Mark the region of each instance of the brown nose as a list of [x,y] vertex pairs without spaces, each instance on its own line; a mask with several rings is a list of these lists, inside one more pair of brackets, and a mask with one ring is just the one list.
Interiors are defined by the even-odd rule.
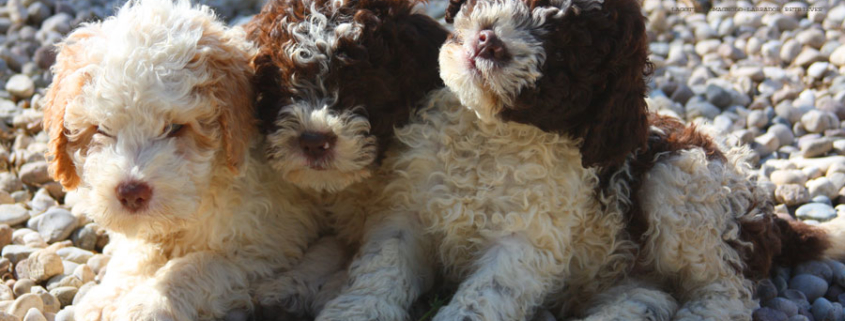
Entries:
[[309,132],[304,132],[299,138],[299,144],[305,155],[312,160],[317,160],[323,158],[329,153],[336,143],[337,137],[333,134]]
[[152,196],[152,189],[147,184],[134,181],[120,183],[116,189],[117,196],[124,208],[132,212],[140,210],[146,207]]
[[502,61],[508,59],[508,52],[506,47],[502,40],[497,37],[494,31],[487,29],[479,32],[478,41],[476,45],[476,57],[486,59],[497,61]]

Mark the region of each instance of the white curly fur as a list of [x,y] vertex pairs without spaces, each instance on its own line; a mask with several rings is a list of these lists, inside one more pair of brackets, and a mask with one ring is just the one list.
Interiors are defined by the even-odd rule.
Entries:
[[[314,212],[296,187],[281,179],[258,151],[249,154],[257,136],[251,129],[249,70],[248,61],[254,51],[241,30],[225,28],[206,7],[193,8],[188,1],[140,0],[128,3],[113,17],[77,29],[61,44],[44,118],[51,134],[53,175],[65,178],[66,187],[78,189],[84,212],[111,233],[113,254],[103,280],[87,294],[75,309],[75,320],[202,320],[222,318],[229,310],[252,308],[250,293],[259,281],[293,265],[303,256],[304,248],[316,238],[317,222],[310,216]],[[116,186],[125,181],[141,181],[152,187],[152,196],[146,208],[133,212],[125,209],[117,199]],[[167,135],[168,124],[184,124],[181,135]],[[68,153],[72,162],[61,157]]]

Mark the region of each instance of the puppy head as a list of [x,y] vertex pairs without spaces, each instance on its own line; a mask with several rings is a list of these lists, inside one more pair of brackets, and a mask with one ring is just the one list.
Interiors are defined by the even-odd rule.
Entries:
[[128,3],[114,16],[100,23],[85,25],[71,33],[60,45],[52,84],[48,91],[45,109],[45,123],[50,135],[51,173],[67,189],[80,189],[88,215],[106,228],[132,236],[151,237],[177,231],[193,218],[201,199],[210,192],[213,178],[234,176],[245,159],[250,137],[253,133],[249,58],[252,51],[242,32],[226,29],[207,8],[195,9],[186,0],[173,4],[168,0],[141,0]]
[[442,85],[437,72],[437,52],[448,34],[439,24],[425,15],[411,12],[414,4],[411,0],[335,0],[272,0],[247,27],[249,37],[259,45],[260,50],[253,63],[258,91],[257,109],[268,137],[268,153],[272,164],[288,180],[302,187],[323,191],[338,191],[369,176],[379,162],[385,148],[392,136],[394,127],[407,121],[411,109],[427,92]]
[[476,112],[481,120],[486,122],[511,121],[533,125],[545,131],[561,133],[582,140],[582,162],[584,166],[613,166],[623,161],[626,155],[643,145],[647,137],[645,93],[647,89],[645,79],[651,69],[647,59],[647,42],[643,16],[637,0],[451,0],[446,19],[454,22],[455,33],[444,45],[440,53],[440,73],[445,82],[459,97],[464,105]]

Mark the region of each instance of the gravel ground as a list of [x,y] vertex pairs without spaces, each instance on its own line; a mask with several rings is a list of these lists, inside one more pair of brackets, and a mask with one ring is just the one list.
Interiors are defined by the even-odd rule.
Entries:
[[[699,2],[664,0],[644,0],[644,12],[649,18],[648,27],[655,72],[648,100],[652,110],[677,116],[691,123],[710,123],[720,135],[751,146],[758,155],[758,185],[770,190],[778,205],[776,212],[814,224],[829,220],[845,212],[845,113],[845,1],[827,0],[804,2],[750,1]],[[0,320],[70,320],[71,307],[102,274],[110,256],[101,253],[109,240],[104,231],[72,208],[76,199],[49,178],[45,158],[47,135],[42,131],[40,103],[51,76],[48,70],[56,58],[51,46],[79,24],[109,15],[122,0],[0,0],[0,246],[2,253],[0,264]],[[754,320],[824,320],[845,321],[845,264],[831,261],[807,263],[791,269],[777,267],[771,278],[760,283],[757,292],[763,308],[755,311]],[[243,23],[259,9],[260,1],[204,0],[233,24]],[[425,8],[439,19],[446,4],[444,0],[434,0]]]

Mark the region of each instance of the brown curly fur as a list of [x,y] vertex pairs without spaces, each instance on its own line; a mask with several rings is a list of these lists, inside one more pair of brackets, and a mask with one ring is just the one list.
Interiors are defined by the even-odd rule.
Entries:
[[[334,55],[328,63],[330,70],[321,80],[329,92],[338,91],[338,102],[330,108],[338,111],[363,106],[371,124],[370,135],[377,136],[380,158],[387,142],[393,134],[393,128],[406,122],[414,106],[428,91],[443,86],[437,72],[438,64],[437,60],[438,50],[447,37],[447,31],[426,15],[411,13],[415,2],[406,0],[348,0],[338,11],[346,20],[360,23],[366,26],[360,39],[341,39]],[[283,49],[285,45],[295,41],[281,22],[285,18],[287,23],[301,21],[307,18],[311,10],[302,0],[275,0],[269,2],[263,9],[246,27],[249,39],[259,44],[260,52],[252,61],[256,72],[255,83],[259,93],[257,101],[258,116],[263,122],[264,132],[272,132],[280,109],[301,94],[290,81],[294,73],[299,78],[313,81],[319,69],[316,63],[305,66],[296,65]],[[317,10],[328,13],[330,0],[314,0]]]
[[[744,220],[740,222],[741,233],[740,238],[743,242],[750,243],[751,247],[740,244],[731,244],[743,257],[745,265],[743,272],[746,277],[757,279],[768,276],[772,264],[792,265],[809,260],[818,259],[830,245],[828,238],[821,229],[796,221],[789,221],[776,216],[772,211],[772,206],[767,199],[750,206],[749,211],[757,209],[765,213],[763,217],[753,220]],[[656,163],[683,150],[702,149],[710,161],[727,162],[727,158],[712,139],[691,125],[687,126],[675,118],[653,114],[648,117],[649,125],[658,128],[662,133],[653,130],[645,147],[637,152],[633,160],[629,162],[632,179],[630,185],[633,204],[627,214],[629,222],[627,228],[630,235],[638,241],[648,227],[646,215],[638,205],[642,178]]]
[[[502,110],[502,119],[534,125],[545,131],[564,133],[584,140],[581,149],[583,165],[611,168],[621,164],[628,155],[645,144],[647,137],[646,77],[651,73],[651,65],[648,61],[648,42],[645,31],[645,19],[636,0],[605,0],[602,10],[581,11],[570,8],[564,17],[550,24],[544,43],[547,58],[542,69],[543,76],[533,88],[522,91],[512,107]],[[531,6],[543,5],[543,1],[532,1]]]

